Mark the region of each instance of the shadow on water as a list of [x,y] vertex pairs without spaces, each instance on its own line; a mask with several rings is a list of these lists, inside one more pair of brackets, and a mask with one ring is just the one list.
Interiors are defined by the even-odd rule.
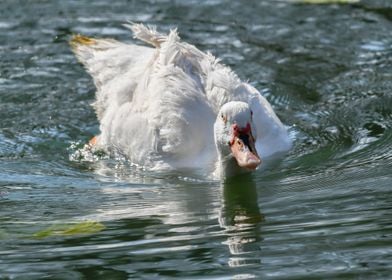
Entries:
[[230,267],[235,267],[254,264],[259,264],[261,260],[259,256],[260,250],[259,242],[263,240],[260,233],[260,226],[264,220],[264,216],[260,211],[257,198],[258,198],[256,187],[256,183],[253,181],[253,177],[249,174],[238,176],[225,180],[222,184],[222,204],[219,219],[219,225],[227,231],[227,240],[223,243],[228,246],[231,256],[228,263]]

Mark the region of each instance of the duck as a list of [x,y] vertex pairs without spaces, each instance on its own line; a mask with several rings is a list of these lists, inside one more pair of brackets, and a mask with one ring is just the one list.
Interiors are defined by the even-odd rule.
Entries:
[[292,144],[287,129],[282,123],[267,100],[255,87],[243,81],[227,66],[209,52],[203,52],[193,45],[182,41],[176,29],[172,29],[166,34],[158,32],[156,27],[137,23],[131,23],[123,25],[133,31],[133,38],[142,41],[137,43],[126,43],[110,38],[99,39],[76,34],[71,38],[70,45],[77,58],[91,76],[96,88],[95,100],[93,104],[99,123],[100,134],[90,141],[91,145],[108,152],[123,155],[131,162],[152,170],[177,170],[196,169],[211,172],[216,176],[227,177],[258,169],[264,159],[289,150]]

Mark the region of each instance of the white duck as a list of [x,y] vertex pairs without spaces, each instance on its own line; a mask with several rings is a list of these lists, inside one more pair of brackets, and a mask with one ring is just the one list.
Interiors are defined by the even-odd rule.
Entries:
[[261,163],[261,159],[287,150],[292,146],[286,130],[268,102],[254,87],[241,81],[231,69],[223,65],[212,54],[202,52],[194,46],[181,41],[175,29],[167,35],[159,34],[155,28],[137,24],[127,25],[133,31],[134,37],[150,44],[155,48],[123,43],[110,39],[94,39],[78,35],[73,37],[71,45],[77,57],[91,75],[97,88],[95,108],[100,124],[101,133],[95,140],[97,146],[126,155],[130,161],[154,169],[167,169],[198,168],[210,170],[214,169],[222,176],[228,176],[246,170],[254,170]]

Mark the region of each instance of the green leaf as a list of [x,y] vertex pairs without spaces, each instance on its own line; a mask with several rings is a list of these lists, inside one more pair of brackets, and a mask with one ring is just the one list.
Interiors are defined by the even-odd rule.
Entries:
[[105,227],[104,225],[98,222],[92,221],[87,221],[72,226],[62,231],[62,234],[66,235],[85,234],[90,234],[102,231]]
[[84,234],[93,234],[101,231],[105,229],[105,226],[101,223],[94,221],[85,221],[80,223],[68,225],[67,224],[63,225],[55,225],[48,228],[40,231],[34,234],[35,239],[36,238],[45,238],[55,236],[79,235]]

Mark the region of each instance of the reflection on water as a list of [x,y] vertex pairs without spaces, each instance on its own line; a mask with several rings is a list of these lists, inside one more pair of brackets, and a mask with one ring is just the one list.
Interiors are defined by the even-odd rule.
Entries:
[[258,203],[258,197],[256,189],[256,185],[251,175],[246,174],[238,177],[228,179],[222,183],[222,204],[219,216],[219,224],[225,231],[228,236],[227,240],[223,244],[227,245],[231,254],[228,264],[233,267],[260,263],[260,249],[259,242],[263,239],[260,235],[260,227],[264,217],[259,208]]
[[[244,279],[248,278],[265,279],[390,279],[392,258],[391,192],[392,142],[392,40],[391,1],[364,0],[348,5],[318,5],[296,4],[291,1],[250,0],[246,1],[102,1],[25,1],[1,0],[0,9],[0,279],[201,279]],[[70,51],[68,41],[71,35],[79,33],[96,37],[104,36],[131,42],[131,34],[121,25],[128,20],[158,25],[161,32],[177,26],[183,39],[219,57],[242,78],[249,81],[264,94],[296,140],[293,149],[278,161],[266,162],[262,170],[222,182],[213,181],[192,172],[159,173],[99,154],[84,154],[80,148],[99,130],[96,117],[90,105],[94,98],[94,85]]]

